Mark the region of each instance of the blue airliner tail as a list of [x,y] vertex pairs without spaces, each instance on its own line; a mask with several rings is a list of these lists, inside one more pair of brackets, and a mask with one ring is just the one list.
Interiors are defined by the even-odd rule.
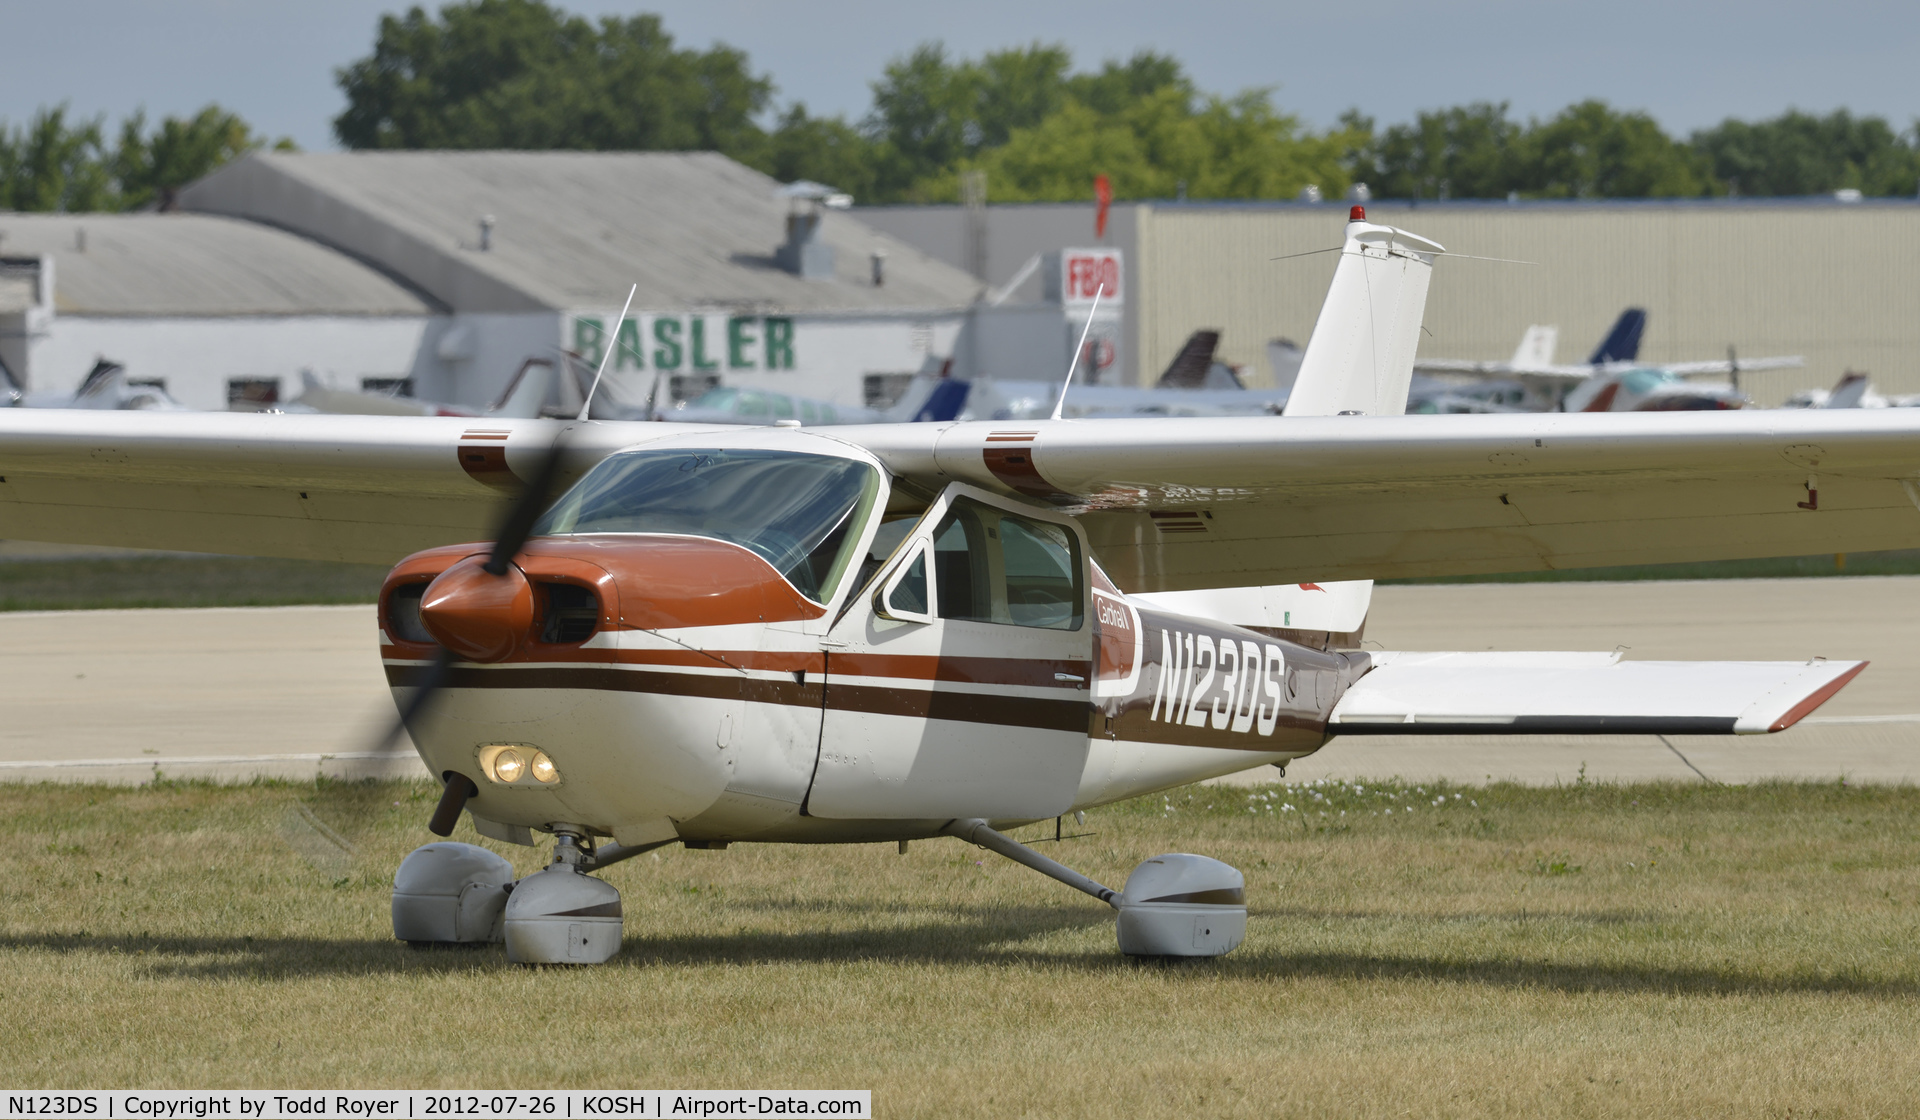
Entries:
[[1636,360],[1646,321],[1646,310],[1638,308],[1628,308],[1622,312],[1607,335],[1589,359],[1589,364],[1599,365],[1607,362]]

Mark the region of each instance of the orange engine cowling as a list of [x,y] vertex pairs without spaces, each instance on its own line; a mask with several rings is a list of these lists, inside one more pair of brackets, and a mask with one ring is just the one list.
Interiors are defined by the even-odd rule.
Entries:
[[390,642],[406,655],[427,657],[441,644],[463,660],[487,663],[551,656],[558,647],[577,646],[597,633],[621,629],[654,629],[802,620],[822,616],[825,608],[805,598],[757,553],[730,542],[672,535],[613,534],[531,540],[502,576],[483,570],[490,546],[473,544],[431,549],[406,558],[389,573],[380,597],[381,625]]

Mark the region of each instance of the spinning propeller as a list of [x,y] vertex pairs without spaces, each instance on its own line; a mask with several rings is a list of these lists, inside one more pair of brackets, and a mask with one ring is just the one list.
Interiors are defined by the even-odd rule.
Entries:
[[[497,527],[488,559],[469,575],[469,579],[507,580],[514,558],[525,545],[535,522],[555,498],[565,451],[567,428],[562,430],[547,449],[524,489],[509,503]],[[412,722],[425,714],[448,682],[457,653],[443,645],[386,731],[372,745],[375,753],[392,752]],[[452,774],[427,827],[438,836],[449,836],[466,801],[478,793],[477,785],[462,775]]]

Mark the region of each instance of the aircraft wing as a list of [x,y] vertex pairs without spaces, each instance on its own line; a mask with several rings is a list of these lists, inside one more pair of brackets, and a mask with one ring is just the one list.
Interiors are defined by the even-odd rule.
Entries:
[[[391,564],[422,547],[486,538],[504,502],[533,471],[566,423],[551,420],[375,416],[0,409],[0,538]],[[671,432],[695,430],[686,425],[598,423],[574,427],[568,436],[566,470],[577,475],[612,450]]]
[[1334,734],[1706,734],[1761,734],[1783,730],[1819,706],[1867,666],[1865,662],[1687,662],[1621,661],[1616,653],[1389,653],[1370,654],[1374,666],[1348,689],[1331,714],[1328,730]]
[[1920,416],[1903,410],[1753,411],[1704,413],[1363,416],[997,422],[834,429],[837,436],[869,447],[896,472],[933,487],[955,479],[1035,498],[1077,513],[1107,574],[1127,592],[1180,591],[1318,581],[1466,574],[1920,547]]
[[[1146,592],[1920,547],[1920,410],[1740,411],[1704,413],[1275,417],[897,424],[828,428],[821,435],[867,447],[896,473],[930,490],[956,479],[1045,502],[1078,514],[1103,568],[1127,592]],[[570,428],[566,471],[576,474],[615,449],[700,427],[668,424],[414,417],[0,410],[0,537],[385,563],[418,549],[480,536],[563,428]]]
[[1608,369],[1656,368],[1680,376],[1725,375],[1738,371],[1742,372],[1805,367],[1804,357],[1797,355],[1757,358],[1746,358],[1663,363],[1613,363]]
[[[1505,377],[1512,376],[1572,381],[1585,380],[1593,375],[1593,367],[1586,365],[1538,364],[1503,361],[1480,361],[1460,359],[1421,358],[1414,363],[1413,370],[1417,373],[1447,373]],[[1741,369],[1773,367],[1750,366],[1744,359],[1741,363]]]

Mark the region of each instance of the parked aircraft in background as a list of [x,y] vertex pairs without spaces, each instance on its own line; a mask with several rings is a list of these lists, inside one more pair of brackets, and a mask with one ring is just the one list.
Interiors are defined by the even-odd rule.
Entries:
[[1831,390],[1818,389],[1804,390],[1789,397],[1782,407],[1789,408],[1815,408],[1828,409],[1906,407],[1920,407],[1920,395],[1885,396],[1872,389],[1868,374],[1848,370]]
[[1244,877],[1223,862],[1185,853],[1148,858],[1117,892],[1006,836],[1002,830],[1265,764],[1283,765],[1347,734],[1763,734],[1791,727],[1861,672],[1860,661],[1647,662],[1601,653],[1382,652],[1357,647],[1373,579],[1920,547],[1909,487],[1920,462],[1920,414],[1838,412],[1711,415],[1403,417],[1436,243],[1367,220],[1354,206],[1329,292],[1281,421],[1270,417],[897,424],[819,430],[615,422],[248,414],[0,413],[0,515],[13,538],[392,563],[376,606],[382,664],[417,752],[444,788],[428,829],[446,837],[465,811],[483,836],[514,844],[554,837],[552,864],[517,881],[507,860],[477,844],[427,843],[400,864],[391,905],[396,936],[413,942],[504,942],[512,962],[591,964],[621,948],[620,891],[591,872],[665,844],[908,842],[946,836],[990,849],[1114,907],[1122,953],[1213,957],[1241,943],[1247,915]]
[[139,410],[180,411],[185,407],[175,400],[159,384],[128,381],[123,365],[101,357],[73,394],[54,392],[28,392],[17,380],[9,368],[0,364],[0,404],[12,407],[43,409]]
[[[1277,415],[1283,411],[1293,384],[1291,376],[1272,389],[1246,388],[1235,368],[1215,358],[1220,332],[1202,329],[1194,332],[1152,388],[1077,384],[1068,386],[1061,412],[1063,418],[1248,416]],[[970,418],[1007,420],[1049,417],[1060,392],[1059,382],[982,380],[976,383],[965,409]],[[1276,370],[1297,373],[1299,350],[1283,339],[1269,343],[1269,356]]]
[[493,404],[482,410],[388,393],[334,389],[326,385],[312,370],[302,370],[302,395],[283,407],[282,411],[361,415],[503,417],[534,418],[541,415],[555,384],[554,362],[543,358],[528,358],[518,369]]
[[894,405],[885,410],[850,407],[764,390],[718,387],[683,405],[657,412],[654,419],[685,423],[775,424],[795,420],[804,426],[943,421],[951,421],[959,415],[970,392],[968,381],[917,376]]
[[[635,399],[632,385],[604,377],[593,395],[593,419],[711,424],[752,425],[798,424],[805,427],[906,422],[951,421],[959,416],[971,390],[968,382],[948,377],[946,369],[936,364],[910,380],[897,401],[885,410],[850,406],[763,389],[718,386],[692,400],[673,404],[661,400],[661,376],[656,373],[645,401]],[[596,371],[570,351],[565,355],[573,374],[577,399],[585,399]],[[573,415],[578,407],[562,410],[561,415]]]
[[[1518,406],[1533,411],[1660,411],[1717,410],[1742,407],[1748,399],[1737,390],[1739,372],[1802,367],[1805,360],[1798,355],[1739,360],[1730,350],[1728,359],[1679,362],[1640,362],[1637,357],[1648,316],[1642,308],[1627,308],[1583,364],[1557,364],[1552,360],[1559,330],[1553,326],[1529,325],[1512,358],[1502,362],[1427,358],[1415,361],[1416,374],[1494,378],[1522,387],[1525,396]],[[1730,384],[1724,387],[1692,382],[1690,378],[1725,374]]]

